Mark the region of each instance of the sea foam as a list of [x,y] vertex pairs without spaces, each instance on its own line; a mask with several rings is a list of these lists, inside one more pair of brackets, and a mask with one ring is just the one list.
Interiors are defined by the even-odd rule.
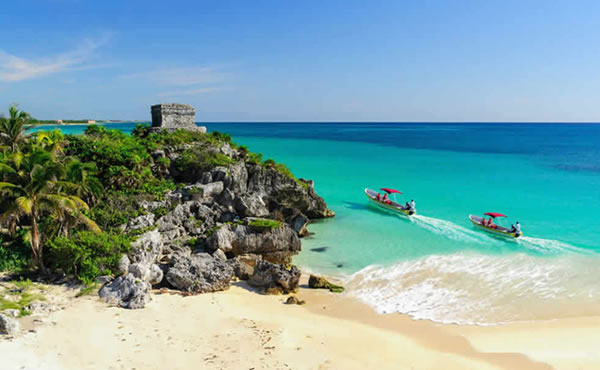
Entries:
[[566,255],[558,257],[537,257],[525,254],[495,255],[473,254],[430,255],[420,259],[405,261],[389,266],[369,266],[352,275],[346,282],[348,293],[371,305],[380,313],[404,313],[418,319],[426,319],[444,323],[488,325],[510,322],[600,314],[600,272],[596,267],[600,260],[599,256]]

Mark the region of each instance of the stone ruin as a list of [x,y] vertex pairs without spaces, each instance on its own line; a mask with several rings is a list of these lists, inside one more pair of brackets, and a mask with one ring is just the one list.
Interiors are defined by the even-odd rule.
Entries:
[[152,122],[151,130],[156,131],[167,130],[171,132],[179,129],[183,129],[195,131],[206,132],[206,127],[202,126],[197,126],[195,123],[195,110],[193,106],[185,104],[169,103],[164,104],[159,104],[151,106]]

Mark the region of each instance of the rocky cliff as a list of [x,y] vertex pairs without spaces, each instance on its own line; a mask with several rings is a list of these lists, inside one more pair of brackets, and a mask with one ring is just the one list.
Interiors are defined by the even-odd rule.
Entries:
[[[274,167],[245,160],[247,152],[226,143],[203,142],[164,147],[152,153],[157,162],[170,162],[163,175],[173,177],[178,183],[177,189],[167,193],[162,201],[139,202],[145,214],[129,220],[122,228],[126,231],[138,230],[141,234],[129,254],[122,259],[121,276],[104,284],[99,294],[108,302],[127,308],[141,308],[148,300],[152,286],[166,287],[190,293],[203,293],[227,289],[232,279],[248,280],[254,286],[267,293],[287,293],[297,289],[300,273],[291,263],[292,257],[301,250],[301,237],[305,235],[311,219],[335,216],[322,198],[315,193],[313,181],[298,179]],[[207,159],[219,159],[219,165],[207,166]]]

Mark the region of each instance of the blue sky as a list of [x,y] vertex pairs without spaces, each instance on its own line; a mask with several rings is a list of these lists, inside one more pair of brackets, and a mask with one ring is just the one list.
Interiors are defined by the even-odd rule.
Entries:
[[150,119],[150,105],[161,102],[181,102],[195,105],[199,121],[600,121],[600,1],[357,1],[351,0],[253,1],[23,0],[4,4],[0,19],[0,111],[6,111],[9,103],[15,103],[38,118]]

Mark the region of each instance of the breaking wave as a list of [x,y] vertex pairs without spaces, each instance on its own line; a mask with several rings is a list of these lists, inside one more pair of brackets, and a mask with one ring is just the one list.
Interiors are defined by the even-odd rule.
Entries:
[[[600,261],[600,257],[569,254],[556,257],[538,257],[525,254],[495,255],[471,254],[453,254],[449,255],[435,255],[387,266],[371,265],[352,275],[346,282],[348,293],[371,305],[380,313],[404,313],[418,319],[426,319],[444,323],[488,325],[510,322],[588,315],[600,315],[600,271],[596,266]],[[555,243],[549,243],[547,247],[556,248]],[[539,241],[526,240],[535,244]]]

